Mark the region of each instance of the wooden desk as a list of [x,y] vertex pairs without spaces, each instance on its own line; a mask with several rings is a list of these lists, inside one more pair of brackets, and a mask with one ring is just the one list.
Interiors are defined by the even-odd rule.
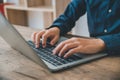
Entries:
[[[40,66],[28,59],[22,55],[18,52],[14,50],[0,37],[0,77],[1,75],[0,80],[120,80],[120,56],[108,57],[101,59],[85,64],[69,69],[62,72],[54,73],[50,73],[48,70],[44,69]],[[35,30],[30,28],[17,26],[17,30],[23,35],[26,40],[30,39],[31,32],[38,31],[39,30]]]

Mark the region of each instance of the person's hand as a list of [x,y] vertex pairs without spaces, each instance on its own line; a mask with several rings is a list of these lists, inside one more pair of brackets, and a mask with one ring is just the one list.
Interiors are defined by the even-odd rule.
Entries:
[[50,41],[51,39],[50,44],[53,45],[57,42],[59,38],[60,32],[59,28],[56,27],[52,28],[51,28],[47,30],[43,30],[38,32],[34,32],[31,36],[32,41],[35,43],[37,49],[40,45],[39,46],[40,40],[42,37],[42,46],[45,47],[46,47],[46,42],[49,37]]
[[69,39],[60,43],[53,51],[53,54],[58,54],[58,56],[64,56],[64,58],[66,58],[76,53],[90,54],[94,54],[105,49],[105,44],[103,40],[99,39],[92,39],[78,38],[72,38],[70,39]]

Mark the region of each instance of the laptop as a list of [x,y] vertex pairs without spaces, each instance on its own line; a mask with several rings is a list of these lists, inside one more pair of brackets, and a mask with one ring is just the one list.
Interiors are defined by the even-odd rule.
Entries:
[[[91,55],[79,54],[81,53],[77,54],[77,53],[73,55],[66,59],[63,58],[56,55],[52,55],[52,50],[58,45],[52,46],[48,43],[50,42],[47,42],[47,47],[45,48],[44,49],[41,45],[40,48],[35,48],[35,46],[33,42],[31,41],[26,41],[20,34],[9,22],[0,12],[0,36],[14,49],[18,51],[25,56],[36,63],[52,72],[55,72],[67,69],[74,66],[91,61],[101,58],[102,58],[108,55],[107,53],[99,53]],[[58,44],[62,41],[67,40],[65,39],[69,39],[65,37],[60,37],[60,41],[59,39]]]

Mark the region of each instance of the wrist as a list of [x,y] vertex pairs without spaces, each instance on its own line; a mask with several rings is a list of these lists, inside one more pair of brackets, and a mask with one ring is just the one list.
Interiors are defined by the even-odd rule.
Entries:
[[55,27],[51,28],[60,33],[60,29],[57,27]]
[[54,28],[50,28],[48,29],[56,34],[60,35],[60,29],[57,27],[52,27]]
[[101,39],[96,39],[99,41],[97,41],[100,47],[101,51],[105,50],[106,46],[103,40]]

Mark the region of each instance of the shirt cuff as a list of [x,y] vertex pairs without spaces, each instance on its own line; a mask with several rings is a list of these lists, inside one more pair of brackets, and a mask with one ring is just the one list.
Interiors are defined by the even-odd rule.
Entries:
[[113,54],[119,53],[116,51],[118,51],[116,47],[118,46],[113,46],[117,44],[118,43],[116,43],[114,38],[112,38],[112,35],[107,35],[105,36],[100,36],[96,38],[99,38],[103,40],[106,46],[105,52],[107,52],[107,53],[112,55]]
[[60,30],[60,35],[64,35],[68,32],[64,29],[63,25],[62,25],[58,23],[56,24],[51,25],[49,28],[47,28],[47,29],[55,27],[59,28]]

